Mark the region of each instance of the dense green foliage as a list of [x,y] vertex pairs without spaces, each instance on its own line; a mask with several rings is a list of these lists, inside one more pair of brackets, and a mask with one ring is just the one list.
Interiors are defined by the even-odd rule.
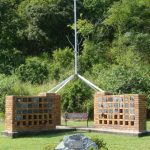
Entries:
[[24,82],[31,82],[32,84],[36,83],[41,84],[48,79],[48,73],[49,75],[47,64],[41,60],[35,57],[30,58],[26,59],[26,60],[25,64],[20,65],[16,72],[17,72],[17,74],[20,80]]
[[[104,140],[97,137],[92,137],[91,140],[97,144],[95,145],[97,145],[99,150],[108,150],[108,149],[105,142],[104,141]],[[91,148],[91,150],[92,150],[92,149]]]
[[92,97],[92,92],[90,88],[84,84],[81,80],[77,79],[73,80],[65,89],[63,89],[61,93],[62,97],[62,109],[67,112],[87,112],[89,113],[89,117],[92,118],[93,116],[93,101],[91,101]]
[[[73,43],[74,43],[73,28],[73,1],[67,0],[1,0],[0,3],[0,91],[0,109],[4,111],[4,97],[8,94],[36,94],[35,89],[34,91],[35,86],[42,87],[37,89],[37,93],[42,88],[41,92],[48,90],[48,86],[46,83],[46,90],[43,86],[46,82],[56,84],[64,79],[73,73],[73,50],[67,39]],[[119,93],[136,93],[145,94],[147,99],[147,107],[150,108],[150,58],[150,17],[150,4],[149,0],[82,0],[77,1],[78,31],[78,40],[80,44],[79,55],[79,72],[88,79],[103,89],[116,94]],[[92,96],[93,92],[84,84],[77,80],[73,80],[65,89],[61,91],[62,97],[62,105],[63,111],[89,111],[92,115]]]

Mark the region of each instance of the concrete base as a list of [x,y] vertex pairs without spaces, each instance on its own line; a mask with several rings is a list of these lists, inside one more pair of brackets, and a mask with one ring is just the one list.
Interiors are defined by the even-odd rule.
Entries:
[[115,129],[98,128],[90,127],[89,128],[85,127],[75,127],[61,126],[57,126],[58,129],[68,129],[66,128],[70,129],[68,128],[72,129],[76,129],[76,131],[84,131],[89,132],[104,133],[109,134],[124,135],[136,136],[140,137],[143,136],[150,135],[150,131],[136,132],[138,131],[128,130],[123,130],[123,131]]
[[77,128],[77,130],[85,131],[89,132],[104,133],[110,134],[123,135],[138,136],[139,137],[143,136],[150,135],[150,132],[149,131],[137,132],[129,130],[124,131],[111,129],[112,130],[108,129],[103,129],[89,128]]
[[87,128],[88,127],[77,127],[61,126],[57,126],[55,130],[42,131],[24,132],[5,132],[7,131],[1,132],[2,135],[13,138],[28,136],[38,135],[43,134],[48,134],[61,133],[75,131],[84,131],[89,132],[104,133],[109,134],[122,135],[135,136],[139,137],[146,136],[150,135],[150,131],[136,132],[137,131],[128,130],[124,131],[123,129],[123,131],[115,129],[104,129],[103,127],[103,129],[91,127]]
[[32,131],[28,132],[30,131],[26,132],[9,132],[5,131],[1,132],[1,135],[6,136],[12,138],[22,137],[29,136],[37,135],[46,134],[62,133],[67,132],[76,131],[76,129],[68,128],[63,129],[62,127],[62,129],[58,129],[45,131]]

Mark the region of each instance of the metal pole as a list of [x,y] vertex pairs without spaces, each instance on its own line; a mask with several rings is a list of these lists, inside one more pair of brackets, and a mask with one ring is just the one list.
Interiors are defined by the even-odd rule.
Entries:
[[75,57],[74,55],[75,59],[75,75],[79,74],[78,73],[78,68],[77,64],[78,66],[77,61],[77,21],[76,8],[76,0],[74,0],[74,26],[75,40],[74,53]]
[[[74,58],[75,56],[74,65],[75,75],[77,75],[77,77],[78,77],[88,85],[95,90],[102,92],[104,92],[104,91],[92,83],[91,82],[80,75],[78,73],[78,51],[77,42],[78,44],[77,37],[77,16],[76,5],[76,1],[78,0],[74,0],[74,34],[75,38],[74,41],[75,39],[74,48]],[[60,83],[56,86],[47,92],[50,93],[55,91],[55,93],[56,93],[67,84],[74,78],[74,75],[71,76],[65,80]]]

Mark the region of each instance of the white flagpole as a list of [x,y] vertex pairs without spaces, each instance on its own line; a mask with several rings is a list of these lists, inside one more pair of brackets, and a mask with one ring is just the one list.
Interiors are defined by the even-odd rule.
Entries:
[[74,37],[75,35],[74,43],[75,41],[74,46],[74,60],[75,58],[74,63],[74,71],[75,71],[74,75],[72,75],[68,78],[63,81],[47,92],[50,93],[54,92],[56,93],[60,90],[67,84],[75,77],[75,75],[78,77],[83,81],[89,86],[93,89],[101,92],[105,92],[104,91],[92,83],[88,80],[86,79],[82,76],[78,74],[78,51],[77,42],[78,44],[77,37],[77,16],[76,5],[76,1],[78,0],[74,0],[74,35],[75,33]]
[[78,69],[77,58],[77,18],[76,5],[76,0],[74,0],[74,31],[75,37],[75,41],[74,46],[75,44],[74,48],[74,52],[75,62],[74,61],[75,65],[75,75],[79,74],[78,73]]

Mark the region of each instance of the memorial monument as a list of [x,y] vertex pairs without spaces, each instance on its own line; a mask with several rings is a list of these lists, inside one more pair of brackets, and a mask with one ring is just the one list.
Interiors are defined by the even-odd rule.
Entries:
[[96,144],[90,139],[81,134],[76,134],[72,135],[66,136],[62,139],[64,140],[54,149],[57,150],[88,150],[92,149],[94,150],[98,150],[98,148]]
[[145,97],[144,95],[134,94],[113,95],[97,92],[96,92],[94,96],[94,121],[95,125],[97,128],[106,130],[110,131],[114,129],[122,132],[135,133],[142,133],[146,132],[146,104]]
[[54,93],[47,93],[37,96],[7,96],[6,98],[5,111],[5,130],[3,134],[14,137],[15,136],[19,134],[25,133],[29,133],[55,130],[56,126],[56,125],[60,125],[61,120],[60,119],[61,114],[60,101],[60,96]]

